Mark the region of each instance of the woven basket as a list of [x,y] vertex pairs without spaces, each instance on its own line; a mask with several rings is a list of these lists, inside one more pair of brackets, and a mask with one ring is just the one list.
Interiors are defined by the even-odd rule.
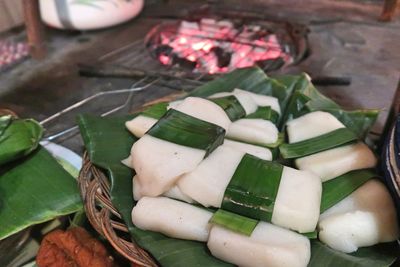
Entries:
[[16,113],[11,110],[7,109],[0,108],[0,116],[10,115],[16,118],[18,117]]
[[[129,239],[123,238],[121,233],[128,233],[128,229],[122,221],[120,215],[111,203],[110,194],[110,187],[109,180],[103,172],[92,164],[86,152],[83,158],[83,164],[78,178],[78,182],[86,213],[88,219],[97,232],[106,238],[110,243],[119,253],[132,262],[140,266],[151,267],[158,266],[147,252],[142,249],[136,244]],[[117,221],[114,217],[119,218]]]
[[[152,257],[129,238],[128,230],[116,208],[112,204],[110,196],[110,187],[109,180],[102,170],[93,165],[90,160],[86,152],[83,157],[83,162],[78,179],[79,188],[88,220],[98,233],[105,237],[118,252],[130,261],[140,266],[149,267],[154,267],[158,266]],[[174,94],[146,103],[141,109],[160,102],[170,102],[183,94]],[[140,110],[135,111],[140,113]]]

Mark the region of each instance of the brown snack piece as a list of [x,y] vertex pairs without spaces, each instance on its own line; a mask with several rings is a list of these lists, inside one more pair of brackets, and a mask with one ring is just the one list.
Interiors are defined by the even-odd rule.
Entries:
[[107,252],[105,248],[99,241],[92,237],[90,235],[87,231],[80,227],[76,227],[66,231],[56,230],[46,235],[41,244],[38,254],[36,258],[36,262],[39,267],[111,267],[115,266],[113,259]]

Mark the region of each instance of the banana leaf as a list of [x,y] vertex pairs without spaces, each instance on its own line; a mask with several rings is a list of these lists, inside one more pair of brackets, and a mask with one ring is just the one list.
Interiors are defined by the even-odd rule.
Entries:
[[[335,116],[339,120],[349,129],[353,131],[360,139],[364,139],[375,122],[379,114],[379,110],[375,109],[371,109],[369,110],[363,109],[351,111],[345,111],[335,102],[322,94],[315,88],[307,74],[304,74],[296,76],[285,76],[284,79],[286,85],[292,87],[294,92],[288,105],[285,110],[283,122],[296,118],[306,113],[320,110],[328,112]],[[292,84],[290,85],[290,80],[292,80]],[[278,79],[281,83],[283,81]]]
[[303,115],[307,113],[308,111],[306,107],[307,102],[310,101],[310,98],[302,93],[298,91],[294,91],[292,95],[286,108],[286,110],[279,126],[279,130],[284,128],[284,123],[290,120],[294,119]]
[[69,214],[82,209],[80,194],[75,179],[63,169],[61,165],[43,148],[39,148],[26,157],[2,166],[0,173],[0,240],[5,238],[29,226],[51,220],[59,216]]
[[143,248],[147,250],[162,266],[171,267],[203,266],[218,267],[233,266],[213,257],[208,250],[205,243],[170,238],[158,233],[140,230],[133,225],[131,219],[131,212],[135,203],[133,199],[132,186],[132,178],[134,174],[132,170],[120,163],[121,159],[125,158],[129,155],[131,146],[137,139],[125,129],[124,123],[135,116],[128,116],[101,118],[88,115],[82,115],[78,117],[79,127],[89,156],[92,162],[97,166],[105,170],[111,181],[111,198],[114,205],[120,213],[131,234],[132,239]]
[[43,128],[35,121],[31,119],[16,119],[10,121],[3,117],[0,130],[2,133],[0,136],[0,165],[2,165],[9,162],[27,155],[37,148],[42,137],[43,133]]
[[263,71],[263,70],[257,67],[253,67],[251,68],[244,68],[235,70],[219,78],[209,82],[197,88],[188,95],[190,96],[207,97],[213,94],[221,92],[229,92],[236,88],[249,91],[254,93],[267,95],[275,97],[279,100],[281,110],[285,110],[287,103],[294,88],[293,86],[287,86],[274,79],[268,77]]
[[141,112],[141,115],[152,118],[156,119],[160,119],[167,111],[168,104],[167,102],[163,102],[161,103],[157,103],[148,107]]
[[239,138],[235,138],[231,136],[225,138],[227,139],[243,143],[259,146],[265,147],[271,149],[271,150],[276,149],[284,142],[285,137],[284,133],[280,132],[279,134],[278,132],[278,137],[275,143],[266,144],[262,144],[257,142],[247,141],[244,140]]
[[[148,251],[158,262],[162,266],[175,266],[179,267],[194,266],[233,266],[212,257],[205,244],[197,242],[181,240],[170,238],[158,233],[143,231],[133,226],[130,215],[134,204],[132,192],[132,177],[134,173],[119,162],[128,156],[130,149],[136,138],[125,129],[124,124],[126,120],[133,118],[133,116],[125,116],[109,118],[86,116],[79,116],[79,124],[86,148],[93,163],[104,169],[111,181],[111,196],[113,204],[117,208],[130,231],[133,240],[140,246]],[[296,86],[299,76],[285,76],[279,77],[275,80],[269,78],[257,67],[237,70],[218,79],[206,84],[192,92],[192,96],[206,97],[217,92],[230,91],[235,88],[239,88],[257,93],[264,93],[278,97],[283,114],[288,107],[288,102]],[[356,254],[349,255],[331,250],[317,241],[312,241],[312,256],[310,266],[335,266],[336,262],[343,266],[362,266],[353,264],[358,261],[366,266],[377,267],[393,261],[393,255],[389,251],[399,250],[397,246],[393,243],[382,252],[383,257],[378,258],[375,247],[367,248],[360,248]],[[338,107],[326,105],[331,108],[336,111]],[[322,99],[323,104],[330,102]],[[369,123],[364,126],[366,130]]]
[[[133,240],[146,250],[164,267],[209,266],[213,267],[232,266],[213,257],[209,252],[205,243],[181,240],[167,237],[161,234],[148,231],[143,231],[133,226],[130,215],[134,204],[132,189],[132,183],[133,171],[121,164],[120,160],[127,157],[136,138],[124,128],[125,121],[133,118],[133,116],[127,116],[104,118],[85,115],[79,117],[79,124],[86,148],[93,163],[105,170],[112,183],[111,194],[112,202],[121,214],[130,231]],[[328,266],[339,266],[334,264],[339,262],[341,266],[364,266],[377,267],[388,266],[398,255],[393,253],[399,249],[396,243],[378,245],[373,247],[360,248],[357,253],[345,254],[330,249],[318,241],[312,241],[311,262],[309,266],[313,267]]]
[[0,116],[0,138],[1,136],[5,130],[9,125],[11,121],[12,118],[11,115],[7,115],[3,116]]
[[377,177],[377,174],[371,170],[367,169],[362,170],[357,170],[351,171],[336,178],[325,182],[322,185],[322,196],[321,201],[320,212],[322,213],[336,204],[345,198],[366,182],[371,179]]
[[308,267],[335,267],[339,266],[348,267],[387,267],[392,266],[399,254],[399,247],[396,242],[384,243],[373,246],[372,247],[360,248],[355,252],[350,254],[347,254],[334,250],[317,240],[311,240],[311,249],[312,253],[310,262]]
[[209,100],[213,102],[222,108],[225,112],[231,121],[234,121],[239,119],[245,116],[246,115],[246,111],[235,96],[225,96],[227,97],[214,98]]
[[279,120],[279,114],[269,106],[264,106],[266,107],[258,107],[258,109],[253,113],[246,116],[245,118],[251,119],[252,118],[256,118],[261,119],[268,120],[274,123],[275,124],[277,124]]
[[340,128],[333,131],[313,138],[298,142],[294,143],[286,143],[279,146],[280,152],[283,158],[287,159],[292,158],[296,158],[306,156],[326,150],[331,149],[350,142],[356,140],[357,138],[353,132],[346,128]]
[[148,131],[147,134],[160,139],[184,146],[200,149],[206,151],[206,156],[224,142],[225,130],[221,127],[188,115],[177,110],[171,109]]
[[359,139],[364,139],[368,133],[371,127],[376,121],[379,114],[380,110],[376,109],[362,109],[351,111],[346,111],[339,109],[323,109],[323,111],[329,112],[337,118],[350,130],[357,134]]
[[318,235],[318,231],[317,230],[313,230],[315,231],[307,233],[302,233],[302,235],[303,235],[310,239],[317,239]]
[[253,231],[257,225],[259,221],[246,217],[230,212],[220,209],[213,214],[213,216],[210,221],[211,224],[215,224],[223,227],[232,231],[246,235],[246,236],[250,236]]
[[263,160],[249,154],[245,154],[242,159],[237,168],[225,191],[223,201],[221,205],[222,209],[254,219],[270,222],[272,217],[275,201],[278,191],[283,169],[283,166],[275,162]]

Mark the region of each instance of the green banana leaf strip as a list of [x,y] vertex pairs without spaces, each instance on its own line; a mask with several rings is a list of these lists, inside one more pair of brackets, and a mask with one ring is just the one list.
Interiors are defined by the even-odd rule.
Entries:
[[306,96],[310,98],[310,100],[307,104],[307,105],[310,109],[310,110],[333,109],[342,109],[339,105],[329,98],[320,93],[314,86],[310,78],[307,74],[303,73],[303,74],[299,75],[298,82],[297,82],[294,90],[300,92]]
[[196,118],[176,110],[170,109],[146,134],[150,135],[157,138],[177,144],[189,147],[205,150],[207,155],[224,142],[225,130],[221,127],[216,125]]
[[225,210],[251,218],[268,222],[271,221],[275,201],[278,191],[283,168],[283,166],[277,163],[263,160],[248,154],[244,155],[236,170],[225,191],[221,208]]
[[378,117],[380,110],[376,109],[365,109],[349,111],[345,111],[340,109],[322,109],[322,110],[330,113],[343,123],[347,128],[357,134],[359,139],[365,139],[365,138],[369,131],[372,126],[376,121]]
[[[268,93],[276,90],[276,93],[280,96],[279,99],[286,97],[285,91],[279,90],[285,87],[272,79],[268,79],[267,75],[260,68],[256,67],[252,67],[250,68],[243,68],[235,70],[221,77],[207,83],[197,88],[189,94],[190,96],[207,97],[213,94],[221,92],[230,92],[237,88],[244,90],[250,91],[256,93],[262,93],[268,94]],[[280,88],[277,90],[272,88],[275,86]],[[272,95],[276,97],[278,96]]]
[[293,158],[297,158],[309,155],[337,147],[355,140],[357,140],[357,136],[353,132],[346,128],[340,128],[333,131],[310,139],[294,143],[287,144],[283,144],[279,147],[281,155],[286,159]]
[[205,243],[170,238],[158,233],[140,230],[133,225],[131,219],[131,212],[135,203],[133,199],[132,186],[132,179],[134,172],[119,162],[130,154],[130,148],[137,139],[125,129],[125,121],[132,119],[135,115],[103,118],[87,115],[82,115],[78,117],[79,125],[86,149],[91,160],[95,165],[105,170],[111,181],[111,189],[110,193],[113,205],[117,208],[129,230],[132,238],[138,245],[149,252],[158,262],[161,266],[168,267],[206,266],[215,267],[224,267],[233,266],[212,256],[209,251]]
[[349,254],[344,253],[334,250],[317,240],[311,240],[311,259],[308,267],[335,267],[339,266],[348,267],[387,267],[392,266],[399,254],[399,246],[396,242],[384,243],[369,247],[359,248],[356,252]]
[[63,168],[44,148],[40,147],[26,157],[3,166],[0,171],[0,240],[20,231],[32,225],[37,224],[54,219],[56,217],[72,213],[82,209],[82,204],[76,180],[68,173]]
[[[310,101],[310,98],[302,93],[298,91],[295,91],[292,96],[288,105],[285,113],[284,114],[284,118],[281,122],[286,122],[293,119],[305,114],[309,112],[306,108],[306,104]],[[280,129],[283,129],[284,124],[280,125]]]
[[238,233],[243,234],[249,237],[257,225],[259,221],[249,218],[230,212],[220,209],[214,213],[212,219],[211,217],[210,222],[211,224],[215,224]]
[[355,170],[342,175],[331,180],[327,181],[322,184],[322,196],[321,201],[320,212],[322,213],[336,204],[345,198],[369,180],[378,176],[376,173],[368,169],[363,170]]
[[231,121],[235,121],[239,119],[244,117],[247,113],[238,100],[235,96],[228,96],[224,97],[220,97],[220,98],[207,99],[213,102],[222,108],[228,116]]
[[268,106],[264,107],[258,107],[258,109],[253,113],[246,116],[245,118],[257,118],[271,121],[272,122],[275,124],[277,124],[280,116],[279,115],[277,112],[270,107]]
[[161,103],[157,103],[146,108],[141,112],[141,115],[159,120],[167,111],[168,104],[167,102],[163,102]]
[[237,138],[230,137],[226,137],[226,139],[235,141],[248,144],[265,147],[272,149],[277,148],[284,142],[285,137],[284,133],[278,133],[278,138],[276,142],[274,143],[266,144],[262,144],[255,142],[247,141]]
[[289,92],[294,92],[296,86],[299,78],[300,78],[300,75],[280,75],[276,76],[271,77],[275,79],[275,81],[288,88]]
[[266,147],[270,148],[274,149],[272,148],[277,148],[284,142],[285,136],[283,132],[279,132],[281,133],[278,133],[278,138],[276,142],[274,143],[269,144],[265,145]]
[[1,136],[5,130],[9,125],[11,122],[12,116],[10,115],[6,115],[4,116],[0,116],[0,138]]
[[316,229],[315,231],[306,233],[302,233],[302,235],[303,235],[310,239],[317,239],[318,235],[318,231]]
[[4,130],[0,138],[0,165],[2,165],[9,162],[27,155],[37,148],[42,137],[43,133],[43,128],[35,121],[31,119],[17,119],[11,121],[9,125]]

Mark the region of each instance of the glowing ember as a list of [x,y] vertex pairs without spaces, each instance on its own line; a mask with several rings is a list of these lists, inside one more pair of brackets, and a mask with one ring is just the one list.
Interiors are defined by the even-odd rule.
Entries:
[[160,62],[165,65],[172,65],[177,64],[189,66],[195,71],[202,72],[206,72],[211,74],[218,73],[227,72],[237,68],[242,68],[264,63],[273,60],[282,60],[283,64],[291,63],[293,60],[292,56],[284,51],[282,43],[280,44],[277,35],[257,25],[243,25],[239,28],[235,28],[233,24],[229,21],[223,20],[218,21],[211,19],[202,19],[200,22],[194,22],[182,21],[176,30],[164,30],[159,35],[158,44],[153,44],[156,48],[152,47]]

